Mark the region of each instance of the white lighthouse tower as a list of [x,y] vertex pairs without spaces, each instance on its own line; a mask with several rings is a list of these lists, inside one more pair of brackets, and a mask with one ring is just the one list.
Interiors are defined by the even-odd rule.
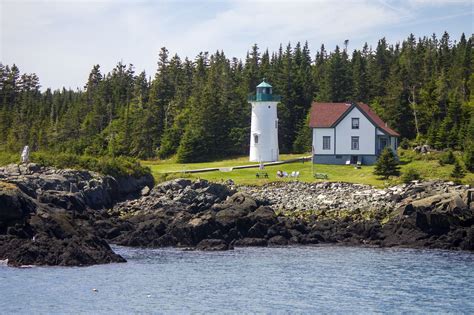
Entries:
[[248,100],[252,104],[251,123],[250,156],[250,161],[257,162],[271,162],[279,160],[278,131],[277,104],[280,100],[280,97],[272,94],[272,86],[263,79],[262,83],[259,84],[256,89],[256,95],[250,96]]

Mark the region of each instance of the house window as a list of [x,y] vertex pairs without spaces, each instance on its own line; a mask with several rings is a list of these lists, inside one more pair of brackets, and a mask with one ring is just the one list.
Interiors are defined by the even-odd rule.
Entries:
[[351,141],[351,149],[354,150],[359,150],[359,137],[357,136],[352,136]]
[[336,159],[342,159],[342,155],[336,155]]
[[329,136],[323,136],[323,150],[330,150],[330,141],[331,137]]
[[258,139],[259,141],[258,136],[257,134],[254,134],[254,144],[258,144]]
[[352,118],[352,129],[359,129],[359,118]]

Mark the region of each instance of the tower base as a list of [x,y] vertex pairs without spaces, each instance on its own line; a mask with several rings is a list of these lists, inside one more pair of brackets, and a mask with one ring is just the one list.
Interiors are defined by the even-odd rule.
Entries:
[[279,154],[278,149],[262,150],[257,149],[259,148],[252,148],[251,146],[250,150],[249,161],[252,162],[275,162],[279,160]]

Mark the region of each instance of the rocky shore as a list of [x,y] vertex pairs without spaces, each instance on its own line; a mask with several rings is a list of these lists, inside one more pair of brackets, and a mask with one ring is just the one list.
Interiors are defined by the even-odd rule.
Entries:
[[[56,265],[75,266],[126,261],[121,257],[114,253],[106,241],[98,235],[95,224],[103,218],[107,208],[111,207],[117,199],[137,197],[145,184],[153,185],[152,177],[117,179],[92,172],[42,167],[32,163],[27,165],[10,165],[0,169],[0,260],[5,260],[10,266],[35,265]],[[125,180],[126,185],[121,184]]]
[[303,244],[334,243],[387,246],[399,246],[474,250],[474,220],[473,203],[474,191],[466,186],[440,182],[427,182],[398,186],[383,190],[360,185],[341,183],[276,183],[261,187],[241,187],[231,189],[225,186],[204,181],[196,182],[181,179],[159,185],[152,189],[148,196],[116,204],[109,214],[123,226],[122,230],[113,229],[107,237],[110,241],[121,245],[151,247],[173,246],[190,247],[207,250],[218,250],[231,248],[235,246],[261,246]]
[[354,245],[389,246],[474,250],[474,189],[447,182],[424,182],[378,189],[368,186],[343,183],[274,183],[261,187],[234,187],[202,181],[193,182],[186,179],[178,179],[153,186],[152,177],[116,179],[91,172],[45,168],[29,164],[21,166],[12,165],[0,169],[0,260],[8,260],[8,265],[85,265],[125,261],[110,249],[109,244],[153,248],[170,246],[201,250],[227,250],[239,246],[280,246],[296,244],[317,244],[330,243]]

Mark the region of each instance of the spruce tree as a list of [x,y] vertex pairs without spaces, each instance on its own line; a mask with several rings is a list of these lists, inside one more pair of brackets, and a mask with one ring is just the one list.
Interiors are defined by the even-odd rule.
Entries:
[[311,151],[312,141],[312,129],[309,127],[310,113],[308,113],[306,118],[304,119],[300,125],[299,130],[297,136],[293,145],[293,152],[296,153],[304,153],[309,152]]
[[445,164],[454,164],[456,161],[456,159],[452,150],[450,149],[444,154],[443,155],[440,159],[440,164],[444,165]]
[[465,172],[463,168],[457,160],[456,161],[454,164],[454,166],[453,170],[450,175],[454,180],[458,182],[459,180],[465,176]]
[[474,172],[474,143],[472,142],[470,142],[465,149],[464,156],[464,163],[466,167],[467,170],[471,172]]
[[386,147],[382,152],[377,161],[375,165],[374,174],[381,176],[385,179],[387,179],[391,176],[400,176],[400,171],[399,164],[391,148]]
[[[417,129],[421,138],[438,149],[463,149],[466,168],[472,171],[472,140],[474,136],[474,80],[472,50],[474,37],[462,35],[458,41],[453,39],[445,32],[439,40],[435,35],[417,39],[412,35],[400,43],[392,45],[382,38],[374,50],[366,44],[361,50],[355,50],[349,59],[346,48],[327,51],[323,44],[313,59],[306,43],[260,53],[257,45],[250,47],[247,59],[227,58],[221,50],[213,54],[202,52],[193,61],[169,55],[166,48],[160,49],[157,72],[150,80],[143,72],[135,76],[133,66],[120,62],[110,73],[103,73],[100,65],[94,65],[86,78],[84,90],[52,90],[40,91],[38,79],[35,74],[21,73],[16,65],[0,65],[0,150],[8,149],[17,151],[27,142],[35,149],[94,154],[130,155],[145,158],[155,157],[158,147],[160,156],[175,155],[182,142],[192,154],[186,154],[199,159],[248,154],[250,117],[251,112],[247,97],[264,76],[272,84],[274,93],[284,97],[278,107],[280,147],[281,152],[305,151],[311,137],[305,118],[312,101],[365,101],[393,128],[409,140],[417,138]],[[197,128],[200,132],[189,132],[190,128]]]

